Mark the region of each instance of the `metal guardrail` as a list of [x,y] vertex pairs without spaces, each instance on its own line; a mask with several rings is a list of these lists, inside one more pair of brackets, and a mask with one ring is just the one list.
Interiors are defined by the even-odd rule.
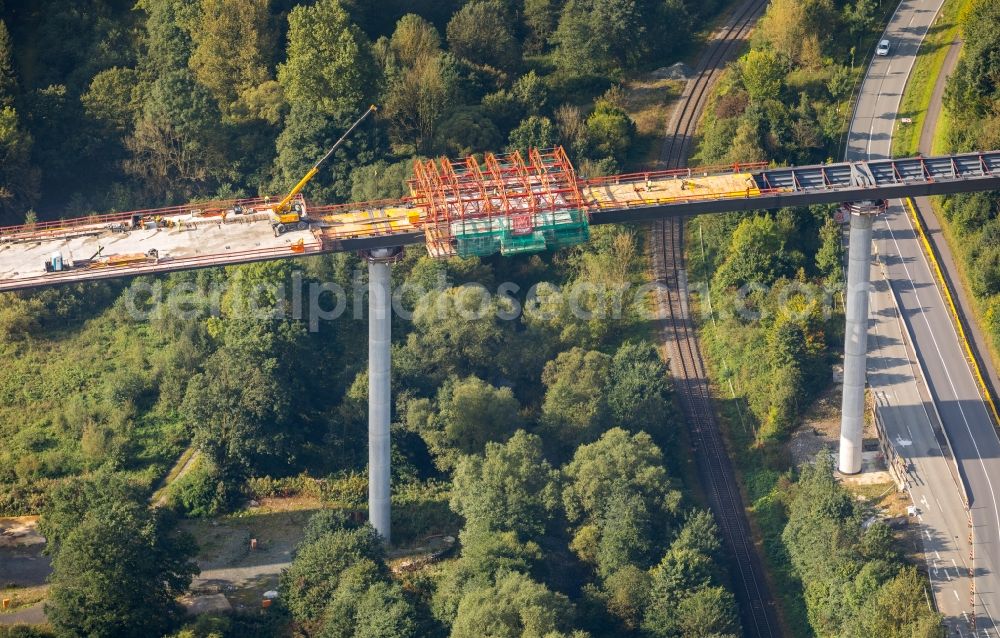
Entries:
[[878,399],[873,393],[873,402],[871,408],[871,413],[875,426],[880,449],[883,455],[888,472],[893,479],[899,491],[903,491],[908,487],[909,461],[898,453],[895,447],[889,439],[882,419],[878,412]]
[[793,206],[878,200],[1000,189],[1000,150],[946,156],[891,159],[862,162],[847,162],[798,167],[776,167],[750,173],[758,186],[759,194],[751,193],[749,197],[731,197],[724,193],[694,196],[662,203],[621,202],[620,209],[604,209],[591,211],[593,224],[647,221],[665,217],[778,208]]

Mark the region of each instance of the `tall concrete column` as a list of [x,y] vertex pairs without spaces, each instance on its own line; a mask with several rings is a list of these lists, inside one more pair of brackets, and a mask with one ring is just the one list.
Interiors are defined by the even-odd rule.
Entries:
[[865,400],[867,340],[873,221],[876,215],[885,210],[885,202],[868,201],[846,204],[843,210],[850,214],[849,258],[846,303],[845,353],[839,460],[839,470],[845,474],[855,474],[861,471]]
[[369,271],[369,455],[369,521],[387,544],[391,541],[390,524],[390,462],[391,352],[390,348],[391,326],[390,262],[396,251],[389,249],[377,249],[368,253]]

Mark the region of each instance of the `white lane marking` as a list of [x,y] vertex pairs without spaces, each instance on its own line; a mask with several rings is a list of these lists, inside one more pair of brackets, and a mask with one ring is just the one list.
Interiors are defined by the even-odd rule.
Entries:
[[[873,353],[886,348],[882,342],[884,334],[879,329],[879,321],[890,321],[882,318],[879,314],[883,300],[873,287],[869,292],[870,302],[869,307],[872,314],[870,318],[872,322],[874,342]],[[897,326],[901,334],[906,332],[894,300],[889,290],[891,302],[885,306],[891,309],[897,321]],[[885,372],[889,372],[890,368],[880,356],[873,356],[871,360],[874,366]],[[903,404],[897,393],[897,384],[894,383],[888,387],[897,405]],[[904,489],[915,507],[917,503],[910,485],[906,484]],[[927,427],[930,428],[930,415],[925,402],[920,401],[925,415]],[[962,573],[958,567],[955,559],[951,559],[955,572],[955,578],[962,579]],[[915,380],[921,373],[915,369],[915,364],[911,359],[908,363]],[[890,405],[889,395],[883,389],[881,393],[886,405]],[[943,568],[949,582],[953,581],[946,566]],[[940,501],[935,494],[934,498],[939,508],[943,512]],[[959,554],[963,561],[963,565],[969,567],[964,555]],[[877,242],[873,242],[876,254],[879,254]],[[941,446],[937,442],[937,438],[931,438],[940,450]],[[948,522],[946,519],[944,527],[949,528]],[[940,560],[940,554],[935,549],[935,553]],[[905,425],[906,429],[910,431],[909,425]],[[951,536],[950,530],[946,535]],[[910,359],[908,351],[906,357]],[[885,271],[882,276],[885,277]]]
[[872,121],[868,138],[868,143],[866,147],[866,154],[869,160],[871,156],[871,147],[874,136],[874,131],[876,119],[875,112],[878,108],[878,103],[882,96],[884,82],[891,72],[891,63],[888,63],[885,72],[880,81],[878,90],[875,99],[871,121]]
[[937,559],[937,560],[941,560],[941,557],[938,551],[939,550],[934,550],[935,555]]
[[[875,350],[882,350],[883,346],[880,344],[881,336],[878,326],[879,318],[877,315],[878,309],[878,297],[873,288],[869,293],[869,305],[870,313],[874,321],[873,325],[875,340]],[[890,370],[889,366],[885,362],[883,357],[872,357],[872,360],[886,372]],[[897,384],[893,384],[889,386],[896,405],[902,405],[896,389]],[[904,424],[912,441],[913,436],[908,424]],[[890,404],[886,394],[883,390],[882,394],[886,397],[886,403]],[[905,489],[909,490],[908,484]]]
[[924,532],[928,539],[928,540],[932,540],[932,537],[930,533],[925,528]]
[[[872,286],[869,293],[869,307],[872,314],[875,343],[875,350],[883,350],[881,342],[883,336],[879,330],[879,322],[883,320],[878,314],[881,300]],[[890,302],[885,307],[892,310],[902,341],[906,339],[902,336],[908,333],[896,304],[895,298],[891,289],[886,292]],[[914,384],[923,376],[915,361],[911,360],[909,350],[904,348]],[[919,401],[925,415],[927,427],[932,429],[930,412],[926,401]],[[878,356],[874,356],[874,351],[872,358],[882,370],[888,372],[891,368]],[[873,245],[877,260],[881,262],[881,255],[889,251],[880,251],[878,246],[879,240],[873,240]],[[897,405],[902,404],[897,392],[897,383],[889,386]],[[908,482],[904,488],[915,507],[916,502]],[[891,288],[891,282],[886,271],[882,267],[881,272],[885,283]],[[941,457],[945,456],[937,437],[932,435],[931,439],[941,452]],[[943,509],[939,499],[934,495],[935,500],[943,514]],[[963,564],[968,568],[968,563],[964,555],[959,554],[963,560]],[[964,487],[956,486],[961,496],[964,492]],[[919,471],[920,465],[919,461],[915,461],[915,469]],[[913,439],[912,432],[907,423],[905,426]],[[946,519],[944,523],[946,529],[950,521]],[[936,404],[931,405],[937,414]],[[933,493],[933,484],[928,486]],[[943,421],[938,414],[938,422]],[[956,564],[956,572],[961,576]],[[923,518],[918,515],[921,522]],[[883,390],[883,396],[887,396]]]
[[940,511],[943,513],[943,508],[938,498],[935,496],[934,498],[937,505]]
[[[934,13],[927,25],[920,26],[921,31],[916,50],[918,52],[924,41],[931,25],[935,22],[942,9],[944,2],[940,0]],[[894,26],[899,10],[909,3],[900,2],[879,39],[889,39],[889,32]],[[917,53],[909,56],[909,66],[903,78],[910,78],[917,58]],[[899,107],[901,102],[903,90],[901,89],[896,94],[897,98],[895,107],[890,111],[894,114],[893,121],[898,115]],[[873,58],[867,69],[862,83],[862,87],[867,84],[871,71],[877,59]],[[854,130],[853,123],[857,118],[857,109],[861,102],[860,97],[855,103],[855,108],[852,114],[852,125],[850,130]],[[871,141],[869,137],[866,159],[871,159]],[[849,159],[846,155],[850,147],[850,133],[845,148],[845,159]],[[901,41],[902,36],[897,33],[896,38]],[[888,157],[890,153],[888,148],[884,156]],[[890,146],[891,144],[891,132],[890,134]]]
[[956,599],[956,600],[960,600],[959,596],[957,592],[958,591],[952,590],[953,593]]
[[[1000,507],[998,507],[997,496],[976,439],[972,432],[961,401],[956,401],[968,434],[974,448],[992,498],[997,527],[1000,531]],[[934,332],[930,325],[926,312],[919,312],[929,332],[943,369],[952,389],[953,394],[957,399],[959,395],[946,365]],[[890,225],[887,220],[882,219],[896,247],[897,254],[900,258],[900,262],[911,284],[912,291],[917,301],[918,307],[924,307],[919,297],[919,293],[913,284],[914,280],[906,263],[902,258],[902,252]],[[937,293],[943,308],[945,303],[942,294],[935,281],[933,287]],[[922,249],[918,251],[930,273],[930,267]],[[904,210],[903,214],[915,237],[916,232]],[[980,596],[983,605],[989,616],[989,609],[984,599]]]
[[[900,2],[894,11],[881,35],[880,39],[885,39],[889,28],[895,20],[900,10],[904,8],[905,2]],[[863,87],[867,84],[869,76],[875,64],[875,57],[871,61],[868,65],[861,85],[863,94]],[[857,110],[861,102],[861,94],[859,94],[858,99],[855,100],[854,106],[851,118],[852,124],[857,118]],[[846,142],[844,152],[845,159],[850,160],[847,156],[850,148],[851,137],[849,131]],[[870,137],[868,147],[870,150]]]

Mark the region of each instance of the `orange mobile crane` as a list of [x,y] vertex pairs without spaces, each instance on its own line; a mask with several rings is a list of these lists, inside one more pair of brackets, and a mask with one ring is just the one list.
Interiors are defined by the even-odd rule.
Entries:
[[308,227],[308,217],[301,198],[293,204],[293,201],[310,180],[318,173],[319,168],[351,133],[356,128],[372,113],[378,110],[374,103],[352,124],[334,144],[323,157],[318,160],[314,165],[291,190],[286,197],[274,207],[275,220],[271,223],[276,237],[289,230],[295,229],[304,230]]

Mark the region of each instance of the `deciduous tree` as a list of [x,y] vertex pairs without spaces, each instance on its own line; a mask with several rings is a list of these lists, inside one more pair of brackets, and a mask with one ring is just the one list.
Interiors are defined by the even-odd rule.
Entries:
[[491,530],[482,525],[473,523],[468,525],[461,531],[460,538],[462,553],[459,559],[446,566],[432,598],[432,610],[437,619],[447,625],[451,625],[457,613],[459,604],[466,593],[492,586],[498,577],[510,572],[530,573],[542,560],[543,556],[538,544],[532,541],[519,542],[517,533],[511,531],[499,532]]
[[267,61],[272,58],[275,45],[274,30],[270,28],[270,0],[200,0],[197,27],[191,30],[193,49],[189,63],[197,81],[210,90],[224,115],[232,115],[237,101],[241,95],[268,80]]
[[21,125],[17,112],[11,106],[3,106],[0,110],[0,210],[9,224],[23,223],[23,213],[38,199],[39,174],[30,162],[33,138]]
[[760,101],[778,98],[784,79],[785,67],[778,55],[773,51],[761,49],[752,49],[739,60],[739,67],[745,88],[753,101]]
[[633,432],[644,430],[666,440],[671,439],[673,427],[668,368],[655,348],[647,342],[626,342],[615,352],[610,365],[606,400],[615,424]]
[[341,582],[341,576],[354,566],[352,573],[356,575],[362,567],[355,566],[364,561],[370,561],[369,566],[364,568],[366,573],[385,574],[382,543],[374,529],[367,525],[361,528],[337,530],[323,534],[314,541],[300,546],[292,565],[281,575],[281,588],[285,602],[295,618],[302,622],[314,621],[320,618],[330,600],[334,597]]
[[543,457],[540,438],[522,431],[517,432],[505,444],[487,443],[485,456],[472,455],[464,457],[455,469],[451,508],[466,519],[468,525],[481,526],[491,530],[517,532],[521,538],[527,539],[543,535],[558,511],[559,501],[558,474]]
[[389,123],[391,140],[398,144],[411,144],[417,153],[427,153],[431,148],[440,123],[447,113],[455,108],[459,82],[456,61],[450,54],[438,53],[419,56],[412,65],[405,68],[395,77],[391,79],[386,93],[383,116]]
[[492,67],[508,73],[517,70],[521,64],[521,47],[511,28],[511,16],[506,6],[498,0],[473,0],[461,8],[452,18],[447,27],[447,40],[451,51],[460,57],[476,65]]
[[438,55],[441,50],[441,38],[436,28],[428,21],[416,14],[407,14],[400,19],[390,40],[390,47],[396,58],[397,63],[405,67],[414,67],[422,58]]
[[481,454],[488,442],[503,442],[519,428],[521,420],[518,414],[520,407],[510,388],[496,388],[475,377],[469,377],[463,380],[446,383],[441,389],[438,399],[444,445],[455,448],[461,454]]
[[572,451],[581,444],[594,441],[609,424],[610,413],[607,403],[607,395],[611,357],[600,352],[574,348],[560,354],[546,364],[542,376],[542,381],[547,389],[542,407],[542,420],[549,437],[561,443],[559,447]]
[[559,638],[568,638],[579,635],[572,632],[574,607],[565,595],[552,592],[543,585],[520,573],[512,572],[499,579],[495,585],[471,591],[462,598],[451,632],[451,638],[478,638],[482,636],[513,636]]
[[14,74],[13,59],[13,49],[9,31],[4,21],[0,19],[0,107],[12,106],[16,85],[16,79]]
[[[117,480],[112,480],[107,487],[95,485],[83,489],[98,497],[94,501],[81,502],[74,491],[55,495],[49,511],[56,517],[46,523],[47,530],[61,527],[54,553],[49,597],[46,607],[47,618],[62,635],[103,637],[163,635],[176,625],[182,616],[182,609],[175,599],[186,590],[198,568],[191,560],[195,550],[194,540],[189,535],[175,533],[165,510],[149,510],[145,498],[132,491],[122,489]],[[79,510],[80,505],[86,508],[71,526],[65,518],[66,512]]]
[[556,144],[556,135],[555,128],[548,117],[532,115],[523,121],[510,133],[508,151],[520,151],[523,156],[527,157],[528,150],[532,148],[550,148]]
[[[286,61],[278,68],[278,78],[291,109],[277,142],[278,156],[276,161],[277,177],[276,185],[281,191],[292,187],[375,98],[379,90],[381,78],[366,36],[350,19],[338,0],[320,0],[312,6],[298,5],[290,12]],[[329,161],[329,165],[314,180],[311,191],[317,199],[328,201],[347,197],[350,186],[348,178],[352,167],[371,162],[373,142],[362,130],[354,133]],[[330,170],[337,176],[331,180]]]

